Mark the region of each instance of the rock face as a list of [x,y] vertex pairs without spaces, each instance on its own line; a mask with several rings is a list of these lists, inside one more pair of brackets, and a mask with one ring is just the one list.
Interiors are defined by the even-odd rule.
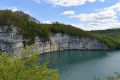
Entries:
[[109,48],[108,46],[103,43],[101,43],[96,39],[92,39],[88,37],[81,37],[75,36],[71,36],[67,34],[64,34],[58,33],[56,34],[52,34],[50,37],[50,41],[44,42],[44,43],[40,41],[40,39],[36,37],[35,41],[35,45],[34,49],[33,47],[34,51],[39,51],[37,52],[44,53],[54,51],[65,50],[69,49],[73,49],[88,50],[108,50]]
[[[73,36],[66,34],[57,33],[55,34],[51,33],[50,40],[51,41],[42,42],[37,36],[35,39],[35,45],[33,47],[33,51],[35,52],[44,53],[54,51],[64,50],[69,49],[73,49],[88,50],[108,50],[109,48],[106,44],[102,43],[100,43],[97,39],[93,39],[89,37],[83,37]],[[24,41],[21,35],[17,35],[17,29],[19,28],[15,27],[11,27],[12,30],[10,31],[8,31],[9,27],[7,26],[0,26],[0,50],[3,52],[7,52],[9,54],[11,52],[15,53],[16,51],[19,54],[22,50],[24,48],[23,41]]]
[[11,27],[11,31],[8,26],[0,26],[0,50],[3,52],[8,52],[6,53],[10,54],[10,52],[14,52],[15,54],[15,52],[20,53],[22,51],[23,47],[24,47],[22,42],[23,40],[22,36],[19,35],[18,37],[17,32],[18,28],[16,27]]

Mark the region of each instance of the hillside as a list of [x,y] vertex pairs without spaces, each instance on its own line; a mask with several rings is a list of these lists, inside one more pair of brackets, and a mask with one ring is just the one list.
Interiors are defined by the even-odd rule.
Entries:
[[114,38],[120,40],[120,29],[119,28],[117,29],[112,29],[102,30],[90,31],[94,34],[103,35],[108,36],[112,38]]
[[115,49],[119,49],[120,47],[120,42],[117,40],[113,38],[107,36],[99,35],[100,36],[90,33],[92,32],[85,31],[81,29],[74,27],[70,25],[66,25],[58,22],[55,22],[51,24],[43,24],[41,23],[36,19],[27,14],[25,14],[25,13],[21,11],[17,11],[13,12],[9,10],[0,10],[0,26],[8,26],[9,28],[8,27],[7,31],[11,31],[12,29],[11,30],[10,26],[15,26],[20,28],[18,32],[18,34],[23,36],[23,39],[30,39],[30,41],[26,42],[22,42],[26,45],[30,45],[34,43],[34,40],[36,36],[39,36],[40,40],[41,38],[43,42],[45,41],[49,41],[49,37],[51,34],[52,33],[57,33],[68,34],[72,36],[87,37],[89,37],[93,39],[94,38],[98,39],[99,41],[104,43],[108,45],[110,47],[108,48]]

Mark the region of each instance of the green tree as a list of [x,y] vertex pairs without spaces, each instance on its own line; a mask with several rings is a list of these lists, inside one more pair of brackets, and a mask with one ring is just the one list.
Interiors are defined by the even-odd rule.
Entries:
[[12,55],[8,55],[5,53],[1,53],[0,58],[0,80],[60,80],[60,78],[57,73],[57,70],[51,69],[49,69],[47,68],[48,62],[43,63],[42,65],[38,62],[37,61],[37,57],[38,53],[34,53],[34,55],[30,57],[29,56],[31,52],[31,48],[33,47],[28,48],[30,47],[26,47],[26,49],[22,51],[21,56],[20,58],[16,53],[15,55],[11,54]]

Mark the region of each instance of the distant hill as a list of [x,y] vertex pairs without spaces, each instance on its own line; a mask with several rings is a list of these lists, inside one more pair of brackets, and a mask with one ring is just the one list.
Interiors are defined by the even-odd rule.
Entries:
[[120,40],[120,28],[116,28],[118,29],[112,29],[102,30],[90,31],[91,33],[95,34],[108,36],[112,38]]

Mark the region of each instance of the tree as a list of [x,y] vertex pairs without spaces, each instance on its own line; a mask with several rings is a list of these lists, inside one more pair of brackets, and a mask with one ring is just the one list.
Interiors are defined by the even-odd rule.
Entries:
[[8,55],[5,53],[1,53],[0,58],[0,80],[60,80],[60,79],[57,73],[57,70],[52,69],[48,69],[47,66],[48,62],[43,63],[42,65],[38,62],[37,61],[37,57],[38,53],[33,53],[35,54],[31,57],[29,57],[29,56],[31,52],[31,48],[33,47],[28,48],[30,47],[26,47],[25,50],[22,51],[21,56],[20,58],[16,53],[15,55],[11,54],[12,55]]

